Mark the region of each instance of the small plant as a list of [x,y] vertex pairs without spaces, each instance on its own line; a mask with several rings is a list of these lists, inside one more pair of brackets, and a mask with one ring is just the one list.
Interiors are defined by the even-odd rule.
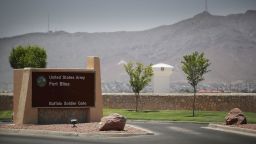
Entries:
[[46,50],[38,46],[33,46],[29,45],[27,46],[18,46],[15,48],[13,48],[10,54],[9,59],[10,64],[12,68],[16,69],[28,67],[39,68],[45,68],[47,63],[46,61],[47,57]]
[[186,55],[184,56],[182,62],[181,60],[182,65],[182,69],[185,74],[189,84],[193,87],[194,96],[193,103],[193,116],[194,118],[195,103],[197,88],[197,86],[199,82],[204,80],[204,79],[203,75],[208,72],[209,72],[208,68],[210,65],[209,61],[208,59],[204,57],[204,53],[199,54],[198,52],[195,52],[190,55]]
[[129,82],[132,89],[135,95],[136,107],[136,113],[138,110],[138,101],[140,97],[140,91],[144,89],[149,83],[150,82],[153,75],[153,71],[151,65],[145,66],[143,64],[139,63],[134,64],[134,63],[129,62],[129,63],[124,65],[126,71],[130,78]]

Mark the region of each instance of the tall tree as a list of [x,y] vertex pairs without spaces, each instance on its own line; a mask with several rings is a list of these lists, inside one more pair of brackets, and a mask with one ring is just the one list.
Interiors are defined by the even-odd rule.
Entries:
[[182,65],[182,69],[185,74],[186,78],[187,78],[188,82],[193,88],[194,95],[193,100],[193,117],[195,116],[194,109],[195,111],[195,106],[197,87],[198,83],[204,80],[204,79],[203,75],[208,72],[209,72],[208,68],[210,65],[209,59],[205,58],[204,53],[200,53],[200,55],[197,51],[195,52],[191,53],[193,54],[183,56],[183,60],[181,61]]
[[138,110],[138,100],[140,97],[140,91],[144,89],[149,83],[150,82],[153,75],[153,71],[151,65],[145,66],[141,63],[135,63],[129,62],[129,63],[124,65],[125,70],[129,76],[130,79],[129,80],[130,85],[135,95],[136,107],[136,113]]

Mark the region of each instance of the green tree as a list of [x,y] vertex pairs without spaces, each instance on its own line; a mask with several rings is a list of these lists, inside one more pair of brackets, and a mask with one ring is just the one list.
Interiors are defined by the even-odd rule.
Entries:
[[12,49],[11,54],[10,52],[9,60],[11,67],[15,69],[28,67],[39,68],[45,68],[47,63],[46,61],[47,57],[46,50],[38,46],[34,45],[22,46],[20,45]]
[[196,94],[197,90],[197,86],[199,82],[204,80],[204,79],[203,75],[208,72],[209,72],[208,68],[210,65],[209,61],[206,57],[205,59],[204,53],[200,53],[200,54],[196,51],[190,55],[186,55],[184,56],[182,62],[181,60],[182,66],[182,68],[183,72],[184,72],[189,84],[193,87],[194,96],[193,101],[193,117],[195,116],[194,112],[195,108]]
[[143,90],[144,87],[148,85],[151,80],[151,79],[153,75],[153,71],[151,65],[145,66],[141,63],[136,63],[129,62],[129,63],[124,65],[125,70],[129,76],[130,80],[129,81],[131,87],[135,95],[136,107],[136,113],[138,110],[138,101],[140,97],[140,91]]

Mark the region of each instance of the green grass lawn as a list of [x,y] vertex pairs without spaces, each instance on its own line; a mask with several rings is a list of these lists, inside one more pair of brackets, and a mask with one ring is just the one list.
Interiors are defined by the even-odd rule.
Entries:
[[12,111],[10,110],[0,110],[0,120],[2,120],[11,119],[12,117]]
[[[130,111],[123,109],[109,109],[105,108],[104,111],[104,116],[108,115],[112,113],[118,113],[125,116],[126,117],[131,120],[150,120],[169,121],[182,121],[201,122],[207,122],[205,123],[212,122],[219,122],[223,123],[224,121],[225,116],[227,112],[211,111],[196,111],[196,116],[192,118],[192,111],[190,110],[166,110],[156,111],[140,112]],[[256,123],[256,113],[248,112],[244,112],[247,118],[249,124],[250,123]],[[0,120],[11,119],[12,111],[0,111]]]
[[[118,113],[127,117],[128,119],[133,120],[150,120],[169,121],[183,121],[202,122],[207,122],[205,123],[212,122],[224,122],[224,119],[227,113],[228,112],[210,111],[196,111],[196,113],[195,117],[192,117],[192,111],[190,110],[166,110],[146,112],[140,112],[130,111],[123,109],[104,109],[104,115],[108,115],[112,113]],[[247,116],[248,123],[256,123],[256,113],[246,112],[245,113],[246,117]]]

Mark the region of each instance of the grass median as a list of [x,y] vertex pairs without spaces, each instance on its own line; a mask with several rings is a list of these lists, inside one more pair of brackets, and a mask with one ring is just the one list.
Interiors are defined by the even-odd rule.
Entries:
[[0,110],[0,121],[7,120],[9,119],[9,121],[12,117],[12,111],[10,110]]
[[[222,123],[225,121],[225,117],[227,113],[228,112],[212,111],[196,111],[195,117],[192,117],[192,111],[190,110],[170,110],[150,111],[143,111],[137,112],[124,109],[106,109],[105,107],[104,111],[104,115],[108,115],[112,113],[118,113],[127,117],[128,119],[133,120],[149,120],[168,121],[182,121],[201,122],[206,122],[204,123],[215,122]],[[248,112],[244,112],[244,113],[247,117],[248,123],[256,123],[256,113]]]
[[[207,123],[212,122],[218,122],[223,123],[227,112],[213,111],[196,111],[196,113],[195,117],[192,117],[192,111],[190,110],[170,110],[150,111],[143,111],[137,112],[129,110],[123,109],[114,109],[104,108],[103,112],[104,116],[108,115],[112,113],[118,113],[125,116],[126,117],[130,120],[147,120],[168,121],[184,121],[199,122],[203,122]],[[12,115],[12,111],[8,110],[4,110],[6,111],[0,111],[0,121],[4,120],[11,119]],[[248,112],[244,112],[244,113],[247,117],[248,123],[255,123],[256,125],[256,113]]]

